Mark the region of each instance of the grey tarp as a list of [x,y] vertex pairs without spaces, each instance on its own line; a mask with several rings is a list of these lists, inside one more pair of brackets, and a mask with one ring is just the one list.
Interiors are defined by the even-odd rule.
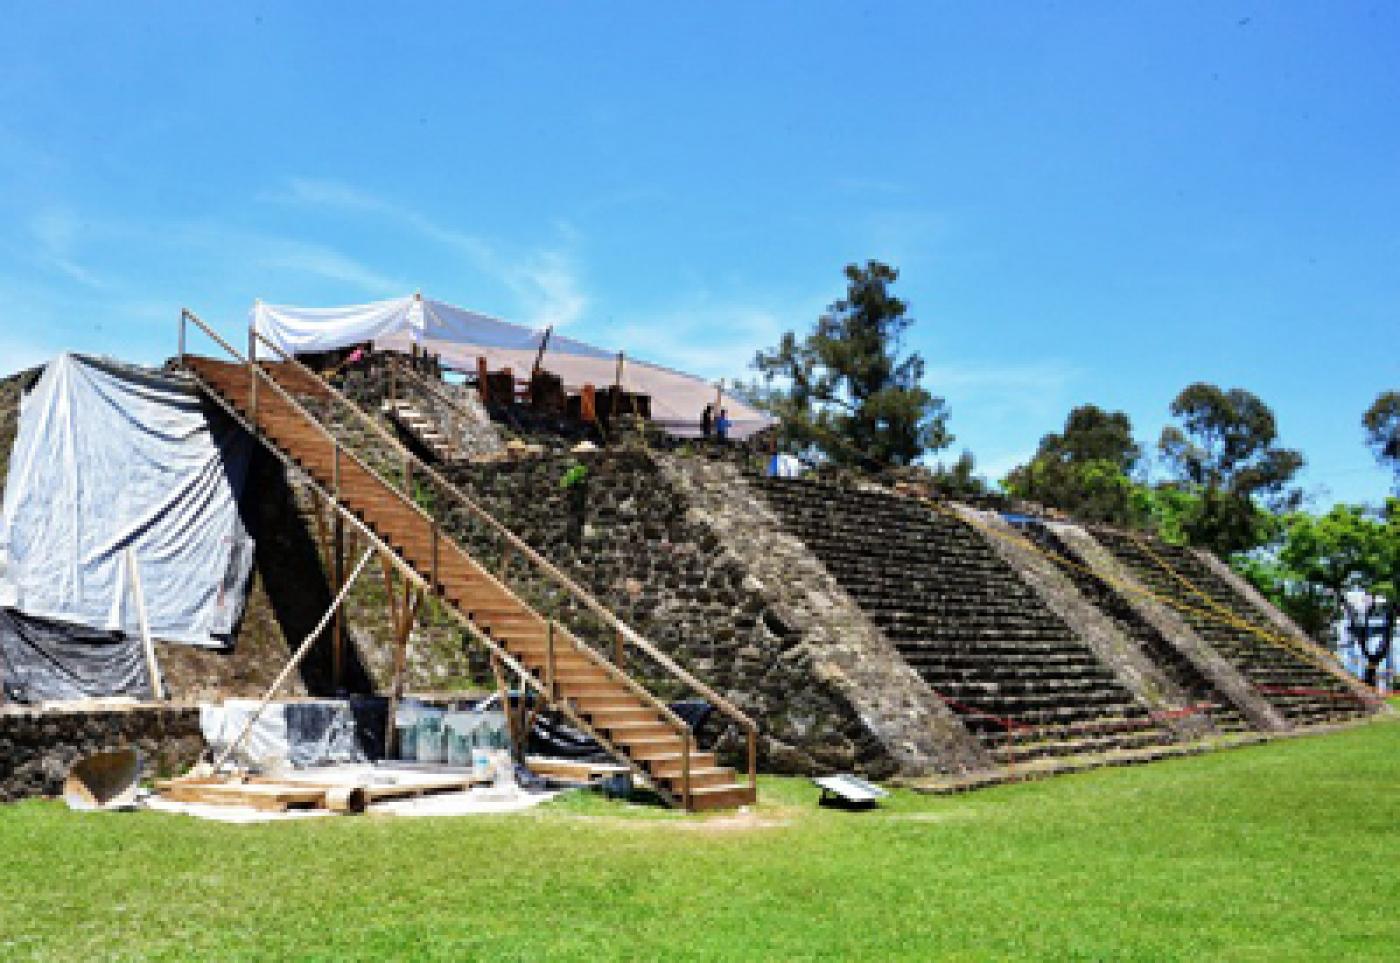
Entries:
[[0,596],[23,613],[136,637],[140,636],[124,553],[129,548],[136,552],[153,636],[163,640],[202,645],[226,645],[242,609],[254,549],[239,514],[238,500],[251,455],[251,440],[223,416],[211,416],[191,385],[178,377],[65,353],[55,359],[23,402],[0,518]]
[[21,614],[11,609],[0,608],[0,682],[5,700],[28,703],[112,696],[150,697],[151,692],[141,640],[116,633]]

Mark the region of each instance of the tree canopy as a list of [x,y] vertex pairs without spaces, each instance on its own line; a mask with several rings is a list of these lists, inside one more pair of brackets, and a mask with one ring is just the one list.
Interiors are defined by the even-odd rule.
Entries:
[[1248,559],[1243,566],[1247,575],[1309,633],[1325,643],[1338,620],[1345,623],[1345,640],[1357,646],[1367,661],[1366,682],[1375,685],[1378,667],[1391,649],[1400,610],[1400,499],[1390,499],[1382,511],[1359,505],[1338,504],[1321,517],[1297,511],[1284,518],[1280,538],[1273,548]]
[[1400,392],[1388,391],[1380,394],[1363,416],[1363,425],[1365,429],[1367,442],[1380,463],[1391,468],[1394,473],[1396,491],[1400,493]]
[[889,290],[899,276],[896,269],[872,259],[863,267],[853,264],[846,266],[847,294],[818,319],[813,330],[800,341],[794,332],[785,333],[776,347],[758,352],[752,365],[763,377],[744,391],[749,399],[779,419],[779,442],[786,450],[801,453],[816,451],[831,462],[872,467],[909,464],[926,453],[946,447],[953,439],[947,428],[948,413],[945,402],[921,386],[925,365],[918,352],[902,353],[902,338],[914,321],[906,315],[908,305]]
[[1277,446],[1277,428],[1272,410],[1254,394],[1241,388],[1224,389],[1209,383],[1194,383],[1182,391],[1172,403],[1171,412],[1181,423],[1163,428],[1157,448],[1180,486],[1199,497],[1197,505],[1183,526],[1190,541],[1224,555],[1253,548],[1266,539],[1268,532],[1260,526],[1267,518],[1261,507],[1277,512],[1296,507],[1302,496],[1288,486],[1305,463],[1301,452]]
[[1129,475],[1141,458],[1141,448],[1133,439],[1130,419],[1124,412],[1108,412],[1091,403],[1074,408],[1069,414],[1062,433],[1049,433],[1042,437],[1035,455],[1028,463],[1011,470],[1003,484],[1009,494],[1061,509],[1083,520],[1128,525],[1134,518],[1133,483]]

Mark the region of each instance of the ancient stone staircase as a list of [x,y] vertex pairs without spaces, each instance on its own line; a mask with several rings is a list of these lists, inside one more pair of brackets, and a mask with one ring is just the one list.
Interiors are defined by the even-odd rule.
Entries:
[[1271,640],[1280,633],[1189,550],[1150,537],[1097,528],[1092,533],[1144,586],[1168,601],[1194,631],[1240,671],[1262,697],[1294,724],[1315,724],[1356,718],[1370,712],[1370,706],[1340,679],[1302,654],[1298,647]]
[[975,531],[961,521],[940,515],[915,501],[890,494],[799,480],[764,479],[758,483],[789,529],[802,539],[932,688],[1003,763],[1045,756],[1069,756],[1165,745],[1174,741],[1172,733],[1153,719],[1086,644],[1078,640]]
[[[442,601],[474,637],[511,665],[518,666],[545,700],[592,736],[673,805],[691,810],[726,808],[753,802],[754,724],[613,618],[618,639],[643,648],[683,683],[711,697],[749,731],[750,780],[745,784],[711,752],[702,751],[686,724],[621,668],[598,653],[557,620],[544,615],[505,584],[503,572],[492,573],[443,530],[439,520],[403,495],[387,467],[372,467],[341,439],[345,427],[327,413],[339,402],[349,405],[313,374],[293,362],[260,363],[258,367],[183,354],[183,329],[181,362],[203,390],[288,463],[302,470],[336,505]],[[548,563],[518,540],[512,544],[519,555],[548,569]],[[554,593],[582,591],[561,576]],[[412,491],[412,463],[406,460],[402,485]],[[611,615],[600,609],[591,614],[605,622]],[[462,506],[435,505],[441,513]],[[500,528],[502,539],[514,537]]]
[[475,399],[453,391],[450,387],[425,376],[397,356],[380,356],[388,367],[387,378],[379,378],[390,389],[380,403],[380,410],[386,417],[420,444],[439,464],[451,465],[496,455],[503,451],[503,444],[488,414]]
[[1097,575],[1043,522],[1032,521],[1020,527],[1021,534],[1044,553],[1058,560],[1061,569],[1082,595],[1117,624],[1124,634],[1139,644],[1166,676],[1191,698],[1193,704],[1204,707],[1214,727],[1222,731],[1245,731],[1252,727],[1234,704],[1193,663],[1132,607],[1115,587]]

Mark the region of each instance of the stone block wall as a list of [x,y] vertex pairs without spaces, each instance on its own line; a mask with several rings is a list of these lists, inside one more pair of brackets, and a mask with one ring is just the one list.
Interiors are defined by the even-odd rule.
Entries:
[[59,795],[71,764],[91,753],[135,747],[142,758],[142,776],[146,779],[181,773],[196,761],[206,745],[200,733],[198,708],[187,705],[135,705],[92,710],[31,710],[12,708],[0,712],[0,803],[29,797]]
[[[855,769],[879,776],[895,773],[900,763],[878,729],[888,720],[866,719],[851,702],[842,683],[825,670],[799,620],[712,527],[658,465],[659,454],[636,450],[601,452],[577,458],[561,455],[498,465],[455,468],[451,476],[506,524],[657,646],[756,719],[761,729],[760,764],[767,771],[801,773]],[[572,489],[560,486],[565,472],[576,463],[586,466],[586,481]],[[667,677],[656,674],[648,680],[659,694],[667,694]],[[737,761],[738,742],[730,742],[730,761]]]

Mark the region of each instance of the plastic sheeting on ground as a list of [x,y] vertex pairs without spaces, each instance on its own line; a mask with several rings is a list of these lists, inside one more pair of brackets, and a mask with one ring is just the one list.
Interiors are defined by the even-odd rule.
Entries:
[[[255,330],[284,351],[295,354],[329,351],[368,341],[380,349],[407,350],[415,344],[437,354],[454,367],[475,371],[477,357],[484,357],[493,371],[509,367],[523,377],[532,369],[545,333],[434,300],[412,296],[367,304],[327,308],[308,308],[255,303],[250,318]],[[620,380],[626,391],[650,395],[653,419],[672,434],[688,437],[700,435],[702,409],[717,401],[716,387],[702,378],[625,357]],[[618,354],[557,333],[550,333],[542,366],[561,377],[567,387],[576,390],[586,383],[604,389],[618,380]],[[717,395],[731,422],[729,436],[741,440],[773,424],[773,420],[727,392]]]
[[0,608],[0,684],[6,700],[24,703],[71,700],[113,696],[150,697],[151,691],[143,644],[139,639],[83,626],[24,615],[12,609]]
[[[385,716],[384,700],[337,700],[329,699],[270,703],[258,717],[234,759],[241,764],[270,769],[368,762],[382,752],[382,733]],[[240,734],[260,702],[253,699],[229,699],[218,705],[200,705],[201,732],[216,758]]]
[[124,551],[135,550],[153,636],[163,640],[203,645],[226,645],[241,612],[254,548],[237,506],[251,454],[251,441],[236,425],[220,417],[211,422],[194,389],[181,378],[64,353],[51,362],[23,403],[0,515],[0,576],[7,584],[7,600],[24,613],[138,637],[139,629]]

